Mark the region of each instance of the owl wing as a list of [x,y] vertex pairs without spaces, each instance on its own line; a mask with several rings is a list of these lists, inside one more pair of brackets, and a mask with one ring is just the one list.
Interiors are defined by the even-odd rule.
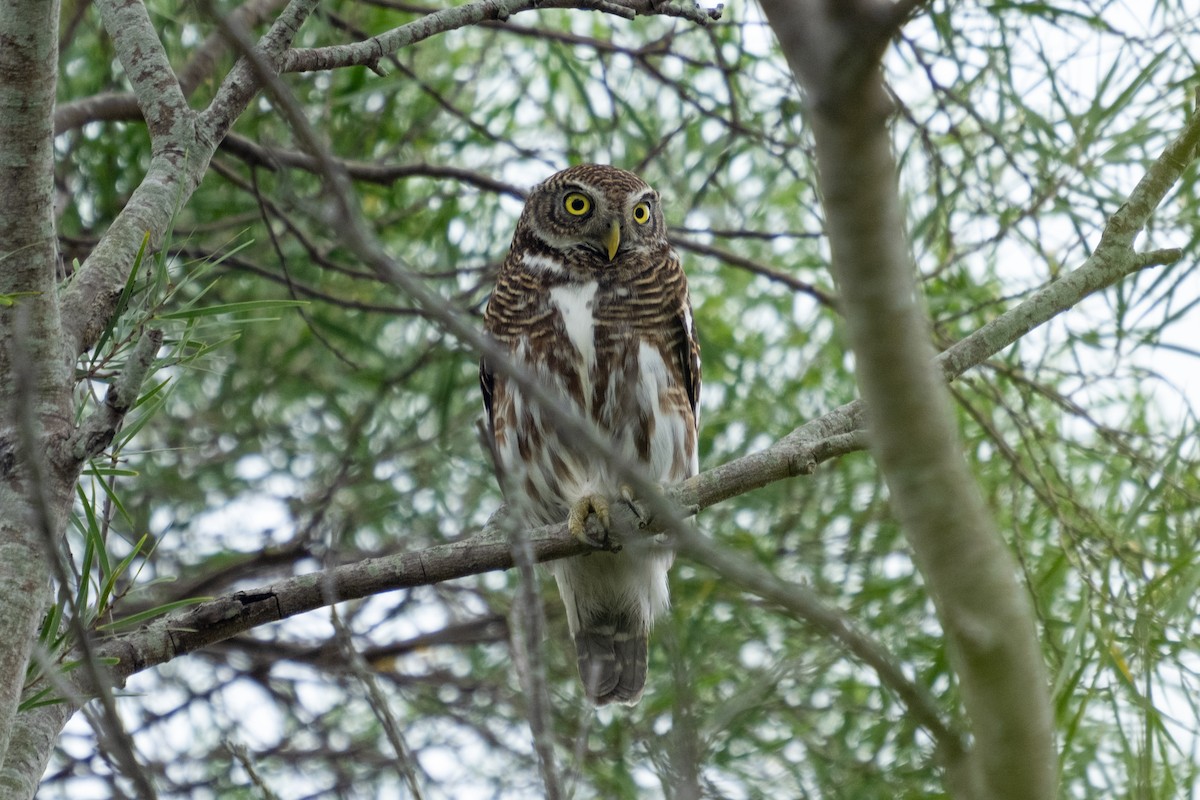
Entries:
[[677,253],[671,249],[669,258],[675,262],[673,272],[681,277],[676,315],[670,323],[676,328],[670,332],[675,345],[673,355],[679,370],[681,381],[687,393],[688,399],[697,431],[699,427],[699,403],[701,388],[701,359],[699,341],[697,337],[689,294]]
[[[497,276],[497,282],[484,312],[484,333],[503,350],[510,350],[522,333],[527,333],[539,297],[536,287],[531,287],[527,278],[521,275],[514,253],[510,251]],[[497,409],[497,402],[504,407],[507,399],[511,401],[511,393],[505,390],[505,378],[500,376],[500,386],[492,364],[485,355],[480,359],[479,370],[480,387],[485,411],[485,435],[486,445],[492,457],[495,473],[502,490],[506,487],[506,478],[499,452],[497,438],[497,411],[503,413],[503,408]]]
[[[493,413],[493,403],[495,384],[495,377],[486,357],[480,358],[479,371],[480,386],[485,410],[485,443],[492,457],[495,473],[500,479],[501,466],[495,438],[495,423]],[[499,481],[503,486],[503,479]]]
[[683,327],[683,334],[676,355],[681,371],[682,379],[687,392],[695,426],[699,429],[699,402],[701,387],[701,361],[699,341],[696,334],[690,300],[685,296],[678,322]]
[[[486,356],[481,356],[479,364],[479,379],[485,414],[485,425],[482,434],[486,447],[491,455],[495,474],[502,489],[505,485],[496,438],[495,405],[496,378],[493,367]],[[502,301],[497,298],[499,284],[487,303],[484,316],[484,333],[494,343],[499,343],[496,332],[500,316],[498,306]],[[502,269],[498,283],[502,282],[504,273]]]

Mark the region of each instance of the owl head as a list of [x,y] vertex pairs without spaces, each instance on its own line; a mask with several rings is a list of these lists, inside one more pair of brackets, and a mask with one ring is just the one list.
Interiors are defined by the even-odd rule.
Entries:
[[584,164],[555,173],[531,191],[518,224],[514,245],[560,259],[565,267],[595,271],[668,246],[658,194],[638,176],[628,171],[605,165]]

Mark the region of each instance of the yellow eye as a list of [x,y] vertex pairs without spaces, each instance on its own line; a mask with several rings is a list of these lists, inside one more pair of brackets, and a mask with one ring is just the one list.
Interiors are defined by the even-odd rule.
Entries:
[[648,202],[640,202],[635,207],[633,211],[633,220],[640,225],[648,223],[650,216],[650,210]]
[[564,202],[564,207],[569,214],[576,216],[582,216],[588,213],[591,209],[592,205],[590,199],[586,196],[577,192],[573,192],[566,195]]

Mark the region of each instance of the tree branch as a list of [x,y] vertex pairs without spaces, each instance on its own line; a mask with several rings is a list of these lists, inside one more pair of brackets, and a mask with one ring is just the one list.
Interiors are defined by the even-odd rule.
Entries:
[[673,542],[680,554],[705,565],[718,574],[757,596],[777,605],[831,637],[855,657],[875,670],[882,684],[895,693],[917,723],[928,731],[937,745],[939,760],[949,769],[962,769],[966,745],[963,735],[945,723],[932,695],[905,675],[896,658],[881,645],[853,625],[847,616],[825,602],[820,596],[803,586],[787,582],[728,548],[722,547],[694,532],[688,531],[685,535],[676,537]]
[[[0,786],[21,785],[28,781],[29,743],[12,740],[27,666],[42,617],[51,600],[48,570],[38,523],[43,521],[42,500],[48,495],[55,503],[71,495],[64,481],[55,474],[52,483],[40,484],[29,468],[27,440],[32,436],[39,454],[60,443],[70,427],[70,362],[64,355],[55,278],[59,252],[54,231],[54,178],[52,118],[56,92],[59,3],[54,0],[0,0],[0,293],[16,299],[0,310],[0,469],[0,595],[5,603],[0,629]],[[60,535],[63,529],[68,500],[45,520]]]
[[[207,110],[198,116],[189,109],[146,12],[129,11],[117,5],[117,0],[105,0],[105,20],[111,36],[122,43],[118,50],[124,70],[135,87],[143,112],[156,119],[150,123],[154,154],[147,173],[124,208],[63,292],[64,328],[76,354],[90,349],[110,322],[135,257],[145,235],[149,232],[151,249],[159,247],[171,221],[180,206],[188,200],[204,174],[217,144],[259,88],[244,61],[235,66]],[[315,0],[301,3],[296,0],[283,12],[259,44],[263,51],[275,57],[289,44]],[[166,98],[158,98],[155,93],[161,88]]]
[[[117,680],[265,624],[328,605],[393,590],[423,586],[514,566],[514,556],[503,513],[497,513],[480,534],[451,544],[375,558],[279,581],[261,588],[234,592],[160,618],[140,629],[100,643],[97,656],[120,659],[111,672]],[[853,423],[838,410],[799,429],[764,452],[747,456],[699,475],[667,490],[667,502],[694,512],[724,499],[785,477],[811,472],[817,464],[862,447],[859,434],[823,436],[825,429]],[[560,524],[528,530],[524,535],[536,561],[541,562],[592,552]],[[632,511],[623,506],[613,506],[614,530],[636,530],[639,524]],[[815,617],[823,625],[840,614],[827,608]],[[811,597],[809,607],[819,607],[820,601]],[[807,619],[804,611],[792,610]]]
[[837,309],[837,298],[813,284],[801,280],[789,273],[766,265],[731,251],[674,234],[669,232],[669,240],[679,249],[712,257],[737,268],[745,270],[786,286],[796,292],[808,295],[821,305],[831,309]]
[[892,22],[886,19],[892,3],[867,0],[830,4],[797,0],[764,0],[763,7],[810,105],[820,186],[828,224],[834,274],[856,363],[856,379],[868,409],[871,449],[888,486],[891,504],[901,522],[938,611],[975,742],[966,759],[947,775],[947,787],[960,798],[1046,800],[1056,795],[1057,767],[1048,683],[1028,599],[1015,579],[1012,559],[964,459],[943,377],[931,362],[930,333],[907,247],[887,120],[890,109],[878,63]]
[[148,126],[153,144],[156,148],[191,139],[194,117],[143,3],[117,0],[95,0],[106,30],[113,42],[127,77],[133,87],[138,106]]
[[636,15],[660,15],[680,17],[701,25],[720,18],[722,6],[707,10],[692,6],[655,3],[650,0],[479,0],[471,3],[434,12],[422,18],[365,40],[349,44],[289,51],[280,64],[280,72],[300,72],[326,70],[349,66],[364,66],[381,73],[380,61],[403,48],[444,32],[490,20],[504,21],[514,14],[537,9],[575,9],[600,11],[631,19]]
[[163,339],[163,332],[158,329],[149,329],[141,334],[122,372],[108,389],[103,405],[84,421],[74,434],[70,447],[75,460],[82,462],[104,451],[113,440],[127,412],[137,401],[141,387],[149,373]]
[[[55,107],[54,130],[56,136],[94,121],[136,120],[143,118],[136,95],[128,92],[107,92],[76,100],[60,103]],[[178,73],[178,87],[184,97],[190,97],[198,86],[210,75],[219,59],[228,49],[224,38],[214,32],[192,51],[192,56]],[[285,0],[249,0],[229,14],[247,27],[256,26],[265,20],[269,13],[284,5]]]
[[1085,298],[1116,283],[1141,269],[1176,262],[1182,257],[1182,251],[1174,248],[1137,253],[1132,244],[1169,190],[1179,179],[1188,165],[1196,159],[1200,140],[1200,107],[1199,103],[1180,132],[1151,164],[1129,197],[1109,219],[1093,252],[1083,264],[1035,292],[1016,307],[989,322],[937,356],[936,360],[946,378],[953,378],[985,360],[1051,319],[1076,305]]
[[[339,159],[340,168],[353,179],[387,186],[406,178],[419,177],[454,180],[481,190],[523,199],[526,194],[517,187],[478,171],[453,166],[429,164],[387,164]],[[232,132],[222,141],[221,148],[247,163],[274,171],[282,167],[290,167],[320,174],[318,160],[310,154],[296,150],[268,147]]]

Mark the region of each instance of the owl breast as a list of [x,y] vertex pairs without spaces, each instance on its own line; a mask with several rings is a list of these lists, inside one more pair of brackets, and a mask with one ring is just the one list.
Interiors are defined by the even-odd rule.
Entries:
[[[668,368],[673,343],[607,312],[619,301],[628,302],[616,289],[602,290],[595,281],[563,283],[547,290],[540,324],[528,326],[510,344],[514,358],[571,411],[595,423],[601,433],[626,460],[642,464],[651,480],[667,484],[682,481],[697,471],[695,425],[686,388],[671,376],[679,373]],[[622,480],[604,457],[573,436],[561,434],[552,419],[508,381],[496,380],[493,415],[497,456],[501,467],[530,506],[523,510],[541,524],[561,522],[570,507],[582,498],[596,493],[612,497],[619,493]]]

